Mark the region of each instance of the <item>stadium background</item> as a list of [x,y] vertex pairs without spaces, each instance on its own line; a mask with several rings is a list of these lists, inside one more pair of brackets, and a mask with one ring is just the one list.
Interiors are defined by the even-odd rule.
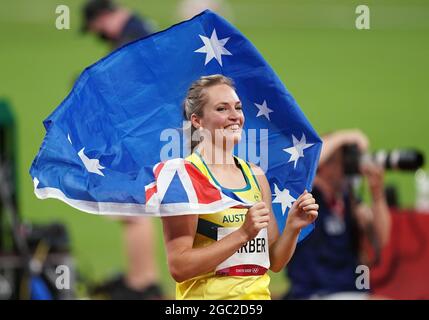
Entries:
[[[380,0],[376,1],[314,0],[229,0],[229,5],[232,13],[230,21],[249,38],[275,70],[297,101],[317,132],[322,133],[340,128],[360,128],[370,137],[372,149],[403,147],[416,147],[429,156],[428,132],[429,114],[429,36],[429,0]],[[81,1],[59,0],[18,0],[0,2],[0,97],[6,99],[12,105],[18,127],[18,166],[19,178],[18,191],[21,214],[25,220],[43,223],[55,220],[67,224],[72,240],[73,252],[79,271],[88,279],[99,281],[123,269],[125,263],[119,222],[80,212],[56,200],[39,201],[33,194],[33,186],[28,170],[45,134],[42,122],[69,92],[74,81],[82,70],[106,54],[109,47],[92,37],[79,34]],[[118,2],[152,19],[160,31],[179,21],[176,10],[178,1],[170,0],[123,1]],[[389,173],[386,180],[398,188],[402,207],[413,207],[415,200],[414,174]],[[160,224],[157,220],[159,246],[158,257],[163,286],[170,297],[174,296],[174,282],[168,274]],[[360,4],[367,4],[371,11],[370,30],[356,30],[355,25],[355,7]],[[57,30],[55,8],[62,3],[70,7],[71,30]],[[274,296],[286,291],[287,282],[282,273],[273,276],[271,287]]]

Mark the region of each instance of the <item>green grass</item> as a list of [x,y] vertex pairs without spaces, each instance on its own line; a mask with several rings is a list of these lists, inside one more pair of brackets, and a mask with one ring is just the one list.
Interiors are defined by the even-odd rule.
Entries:
[[[237,0],[229,1],[232,13],[231,20],[256,46],[285,83],[319,134],[339,128],[360,128],[370,136],[372,149],[402,147],[416,147],[428,154],[429,93],[427,89],[429,73],[429,1],[366,1],[371,10],[371,30],[359,31],[354,28],[355,10],[358,1],[327,1]],[[36,200],[28,170],[44,136],[42,122],[68,93],[75,79],[81,71],[107,53],[108,48],[92,37],[79,35],[79,9],[82,1],[60,1],[71,8],[71,30],[55,30],[55,8],[58,2],[51,0],[34,1],[18,0],[0,3],[0,97],[7,99],[13,107],[18,126],[19,186],[19,199],[24,219],[36,222],[62,221],[68,226],[72,239],[73,251],[79,270],[93,280],[99,280],[125,267],[125,260],[122,248],[121,228],[118,222],[79,212],[56,200]],[[175,13],[176,1],[130,1],[121,2],[155,20],[161,29],[179,21]],[[413,174],[396,173],[387,175],[387,182],[397,185],[403,206],[412,207],[415,197]],[[157,220],[159,262],[163,285],[170,296],[174,296],[174,284],[167,271],[160,224]],[[271,289],[276,296],[284,291],[287,285],[282,273],[273,277]]]

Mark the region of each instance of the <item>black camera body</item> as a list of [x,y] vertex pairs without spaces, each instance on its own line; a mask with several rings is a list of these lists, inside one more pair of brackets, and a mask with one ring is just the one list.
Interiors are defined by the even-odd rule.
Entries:
[[347,175],[360,175],[360,168],[362,164],[371,162],[379,165],[386,170],[411,171],[415,171],[423,166],[424,162],[424,157],[422,153],[415,149],[395,149],[391,151],[381,150],[375,152],[371,154],[367,153],[365,154],[361,153],[357,145],[355,144],[351,144],[343,146],[343,163],[344,173]]

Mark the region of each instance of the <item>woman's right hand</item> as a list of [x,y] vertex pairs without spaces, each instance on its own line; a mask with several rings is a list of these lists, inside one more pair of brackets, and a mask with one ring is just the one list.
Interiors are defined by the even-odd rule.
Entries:
[[255,204],[247,211],[244,223],[239,229],[244,232],[247,237],[248,241],[255,238],[261,229],[268,227],[269,221],[270,220],[269,211],[265,202],[259,202]]

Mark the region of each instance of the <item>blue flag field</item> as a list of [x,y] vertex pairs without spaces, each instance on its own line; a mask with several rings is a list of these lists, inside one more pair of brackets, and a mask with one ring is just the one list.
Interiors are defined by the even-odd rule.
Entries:
[[[182,160],[187,154],[185,139],[182,135],[172,148],[173,132],[182,133],[183,121],[182,103],[191,83],[204,75],[222,74],[233,79],[246,119],[243,138],[236,150],[239,157],[259,165],[265,172],[271,187],[274,213],[281,232],[284,227],[288,211],[304,189],[310,190],[316,170],[322,143],[319,137],[279,78],[253,45],[231,24],[213,12],[207,10],[189,20],[120,48],[83,71],[70,93],[44,122],[46,133],[44,140],[30,170],[36,196],[42,199],[56,198],[82,211],[99,214],[158,216],[216,212],[237,205],[249,205],[203,180],[197,170]],[[301,232],[300,239],[304,238],[312,229],[312,225]]]

